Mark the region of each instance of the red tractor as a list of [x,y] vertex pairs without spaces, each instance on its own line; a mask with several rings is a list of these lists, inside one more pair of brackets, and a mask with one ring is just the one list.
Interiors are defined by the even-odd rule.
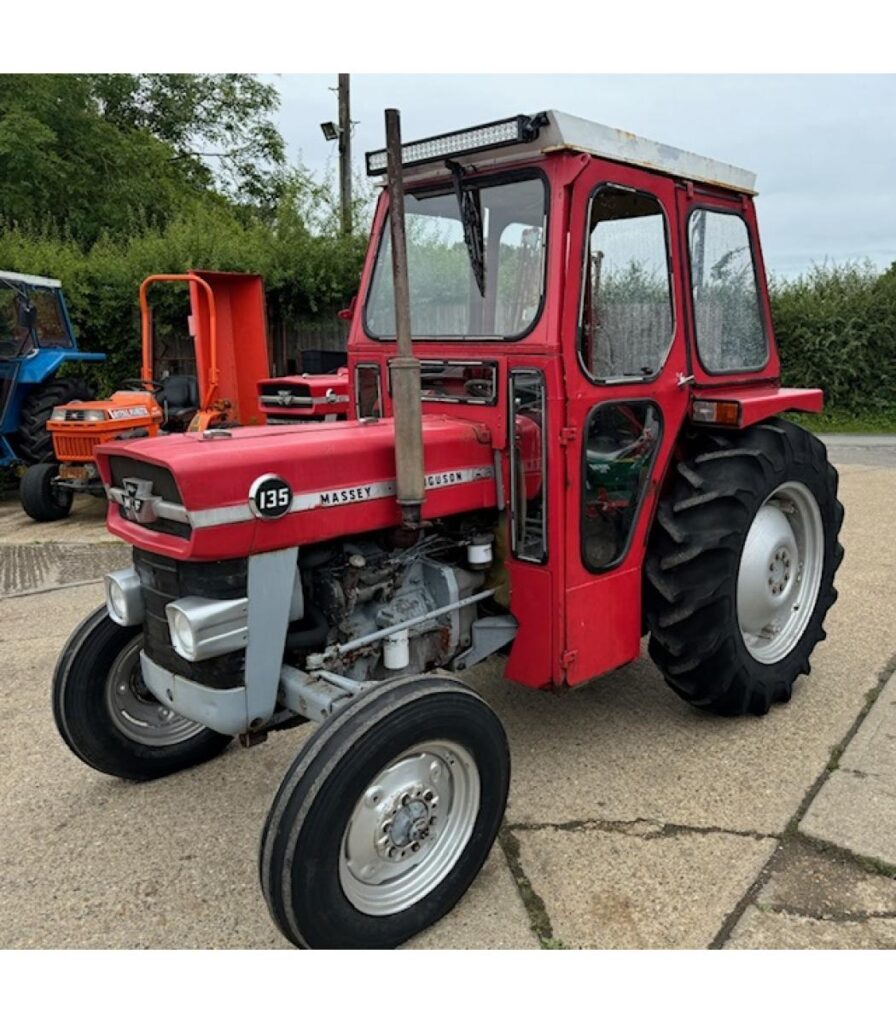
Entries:
[[386,947],[401,943],[445,914],[464,894],[489,853],[504,812],[511,764],[503,726],[481,697],[451,674],[501,654],[507,679],[545,691],[577,686],[639,657],[641,640],[674,692],[704,712],[761,715],[788,698],[821,638],[842,553],[837,478],[820,441],[779,414],[822,409],[821,391],[782,389],[754,208],[752,173],[556,112],[517,117],[401,146],[396,111],[387,111],[387,150],[367,155],[369,173],[389,175],[378,204],[349,341],[348,420],[103,444],[96,457],[110,500],[108,529],[133,546],[133,567],[106,577],[106,603],[78,627],[61,655],[52,688],[56,724],[73,752],[96,770],[136,781],[163,776],[217,756],[236,735],[246,747],[307,719],[321,724],[299,751],[274,798],[261,839],[260,881],[272,918],[291,943],[308,947]]

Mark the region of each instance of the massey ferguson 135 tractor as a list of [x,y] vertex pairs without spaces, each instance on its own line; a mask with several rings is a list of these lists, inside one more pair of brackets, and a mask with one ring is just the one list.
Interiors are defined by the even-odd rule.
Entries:
[[[139,294],[142,330],[142,376],[126,380],[107,400],[75,401],[54,407],[46,426],[52,438],[54,460],[29,467],[20,483],[20,498],[24,511],[35,521],[52,521],[67,517],[71,510],[75,492],[104,496],[106,492],[95,463],[95,449],[104,442],[192,430],[199,431],[226,423],[265,423],[264,413],[256,410],[255,381],[269,372],[264,290],[260,275],[195,270],[185,274],[151,275],[142,282]],[[190,300],[189,324],[195,350],[195,375],[177,374],[156,380],[151,307],[148,301],[149,287],[160,282],[188,283]]]
[[133,546],[133,567],[106,577],[106,603],[78,627],[60,657],[52,687],[56,724],[73,752],[94,769],[127,779],[152,779],[212,759],[237,735],[246,747],[307,719],[321,724],[299,751],[275,796],[260,840],[260,882],[272,918],[292,944],[309,947],[396,946],[441,917],[460,899],[486,859],[504,812],[511,766],[504,729],[482,698],[452,675],[500,652],[507,679],[544,691],[576,686],[638,658],[642,635],[667,683],[694,707],[724,715],[763,714],[790,695],[823,631],[841,555],[836,475],[818,439],[777,415],[786,410],[820,411],[821,391],[781,389],[749,172],[553,111],[508,119],[401,146],[397,111],[386,111],[387,149],[367,156],[368,172],[389,174],[378,205],[349,340],[350,415],[347,421],[199,433],[102,445],[96,457],[110,500],[108,529]]

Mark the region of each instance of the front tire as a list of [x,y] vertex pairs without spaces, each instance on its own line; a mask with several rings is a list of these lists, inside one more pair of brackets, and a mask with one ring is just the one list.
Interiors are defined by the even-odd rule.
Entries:
[[29,517],[38,522],[56,521],[67,517],[70,513],[73,501],[73,493],[70,489],[58,486],[56,482],[59,474],[59,466],[54,463],[40,463],[28,467],[20,482],[20,499],[23,510]]
[[651,656],[672,689],[690,704],[721,715],[765,714],[774,702],[789,701],[796,678],[810,671],[810,654],[825,634],[822,622],[837,596],[833,578],[844,554],[838,539],[844,510],[837,498],[837,473],[828,461],[825,447],[815,436],[787,421],[773,418],[737,434],[705,433],[698,453],[676,465],[673,487],[660,504],[647,555],[645,597]]
[[451,678],[432,676],[382,683],[358,697],[325,724],[307,742],[284,777],[266,820],[260,848],[260,880],[269,911],[282,934],[296,946],[310,948],[393,948],[436,922],[458,902],[479,872],[493,844],[506,806],[510,763],[506,736],[498,718],[476,693]]
[[82,622],[70,638],[55,669],[52,687],[53,712],[57,729],[69,748],[84,762],[96,770],[119,778],[142,781],[158,778],[209,760],[222,752],[232,739],[179,716],[162,706],[143,685],[138,659],[143,644],[141,627],[119,627],[109,617],[103,605]]
[[94,397],[94,392],[84,381],[76,378],[60,378],[50,380],[32,390],[23,403],[19,428],[14,445],[23,461],[29,465],[45,462],[53,458],[53,446],[52,437],[46,426],[54,408],[75,401],[88,401]]

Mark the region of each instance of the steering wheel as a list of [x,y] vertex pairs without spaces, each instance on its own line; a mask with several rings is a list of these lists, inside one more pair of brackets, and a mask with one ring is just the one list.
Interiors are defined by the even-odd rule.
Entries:
[[474,379],[464,381],[464,390],[467,395],[477,398],[483,398],[487,399],[492,397],[492,381],[485,379]]
[[164,389],[163,383],[153,379],[128,378],[121,381],[119,387],[124,390],[141,390],[150,392],[154,396],[160,394]]

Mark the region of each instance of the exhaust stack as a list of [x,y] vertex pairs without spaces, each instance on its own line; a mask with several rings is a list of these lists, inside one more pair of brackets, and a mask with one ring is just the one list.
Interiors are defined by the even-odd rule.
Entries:
[[421,525],[421,508],[424,497],[424,471],[422,435],[420,362],[412,352],[401,146],[400,115],[399,110],[390,108],[385,111],[387,163],[397,355],[391,362],[395,432],[397,500],[402,510],[402,528],[417,534]]

